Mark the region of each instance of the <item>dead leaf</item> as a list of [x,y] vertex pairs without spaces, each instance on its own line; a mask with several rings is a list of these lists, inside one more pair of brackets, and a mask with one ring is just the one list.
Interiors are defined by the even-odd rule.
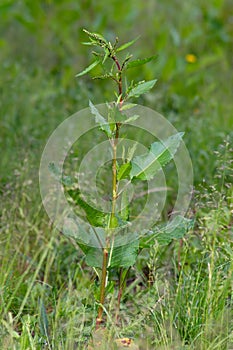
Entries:
[[125,338],[113,339],[112,336],[108,330],[104,328],[101,328],[93,332],[92,336],[92,340],[88,346],[87,350],[123,350],[127,349],[134,350],[139,350],[139,347],[134,342],[131,338]]
[[115,339],[114,341],[117,345],[117,349],[120,350],[122,349],[123,350],[127,348],[128,348],[132,350],[139,350],[139,347],[134,343],[132,339],[128,338],[123,338],[119,339]]

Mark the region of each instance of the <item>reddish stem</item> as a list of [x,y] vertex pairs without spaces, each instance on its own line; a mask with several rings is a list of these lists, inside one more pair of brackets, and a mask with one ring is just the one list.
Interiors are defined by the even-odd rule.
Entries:
[[105,296],[105,288],[107,273],[108,254],[108,251],[105,247],[103,250],[103,254],[102,273],[101,281],[100,296],[100,305],[98,311],[98,315],[96,321],[96,328],[97,330],[100,326],[102,322],[103,314],[103,308]]
[[112,56],[112,58],[116,64],[118,71],[119,75],[118,84],[119,95],[121,96],[120,98],[120,102],[121,106],[123,102],[122,91],[123,93],[122,86],[122,68],[116,56]]

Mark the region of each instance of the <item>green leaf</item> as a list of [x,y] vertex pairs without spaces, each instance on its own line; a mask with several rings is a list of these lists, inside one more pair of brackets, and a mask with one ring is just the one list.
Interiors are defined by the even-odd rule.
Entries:
[[101,268],[102,268],[103,253],[102,249],[93,247],[87,247],[87,249],[85,255],[86,255],[85,258],[86,264],[92,267]]
[[114,105],[115,106],[108,105],[109,110],[108,111],[108,117],[110,122],[115,124],[116,123],[120,123],[124,122],[127,118],[127,116],[123,114],[122,113],[119,109],[118,106]]
[[117,175],[117,180],[120,181],[120,180],[128,178],[130,174],[131,169],[131,165],[132,166],[130,162],[127,163],[123,164],[122,164],[119,169]]
[[92,78],[93,80],[98,79],[102,80],[105,79],[109,78],[113,79],[115,77],[111,74],[107,74],[109,73],[98,76]]
[[105,53],[102,63],[103,65],[109,56],[110,52],[108,48],[106,48],[104,49]]
[[135,115],[128,117],[125,115],[119,113],[115,120],[115,122],[121,123],[122,124],[126,124],[134,121],[138,119],[139,117],[139,115]]
[[60,180],[62,176],[62,171],[56,166],[54,162],[50,162],[48,166],[49,171],[53,174],[54,177],[60,181]]
[[132,108],[136,106],[136,104],[130,103],[126,104],[123,104],[122,108],[121,106],[121,111],[124,111]]
[[125,124],[130,123],[136,120],[141,116],[138,115],[134,115],[130,117],[123,121],[122,124]]
[[132,122],[138,119],[139,117],[139,115],[135,115],[128,117],[127,115],[123,114],[121,110],[116,106],[110,106],[109,109],[109,119],[111,123],[119,123],[124,124]]
[[76,241],[80,248],[83,252],[85,256],[86,263],[90,266],[95,267],[102,267],[103,246],[104,247],[105,246],[106,234],[106,230],[98,227],[96,228],[90,228],[89,232],[85,232],[85,228],[79,227],[79,232],[81,228],[81,232],[83,238],[84,236],[85,238],[89,237],[89,242],[87,239],[86,243],[78,237]]
[[[85,256],[86,263],[92,267],[102,268],[103,250],[104,245],[105,247],[106,235],[106,231],[101,228],[91,228],[89,233],[87,232],[85,233],[82,228],[82,227],[78,229],[85,238],[92,236],[92,245],[94,241],[95,246],[93,246],[86,241],[86,243],[78,237],[77,239],[74,232],[67,232],[67,236],[74,238]],[[135,238],[132,242],[128,242],[126,236],[116,236],[111,243],[116,245],[112,247],[110,242],[109,255],[108,268],[115,267],[127,267],[132,266],[135,262],[138,254],[139,246],[139,240]],[[95,236],[93,242],[93,235]]]
[[132,167],[130,172],[130,176],[131,180],[133,179],[148,180],[152,179],[158,171],[174,158],[175,153],[176,153],[181,141],[182,137],[185,133],[178,133],[171,136],[163,142],[156,142],[152,143],[150,147],[149,152],[143,155],[134,157],[132,160]]
[[134,55],[127,54],[125,58],[122,63],[121,68],[123,70],[127,63],[132,57]]
[[160,232],[157,234],[156,239],[160,245],[169,244],[172,240],[176,239],[180,239],[183,238],[186,233],[192,229],[193,229],[194,224],[194,220],[192,219],[188,219],[184,217],[179,215],[180,216],[177,216],[170,222],[165,226],[163,226],[163,231],[164,229],[165,234]]
[[125,223],[129,221],[130,210],[129,195],[129,189],[126,188],[123,192],[122,194],[121,205],[121,209],[120,214],[121,218]]
[[99,123],[100,130],[101,130],[110,138],[112,136],[112,132],[109,124],[105,118],[101,115],[97,109],[92,103],[93,102],[89,101],[89,105],[91,110],[91,113],[95,116],[95,120],[98,125]]
[[[90,244],[90,235],[86,228],[78,221],[80,220],[76,220],[76,216],[72,217],[73,216],[69,215],[69,219],[74,223],[74,226],[72,227],[64,225],[62,233],[67,237],[74,239],[77,244],[78,244],[85,254],[85,252],[85,247],[89,247],[87,246],[92,244]],[[84,248],[84,249],[82,249],[82,245]],[[99,229],[99,228],[96,228],[96,230]],[[95,239],[95,243],[96,245],[96,241]],[[103,231],[104,229],[101,228]]]
[[[129,243],[128,243],[121,246],[114,247],[112,251],[111,259],[109,263],[108,268],[117,267],[128,267],[134,265],[135,262],[138,254],[139,245],[139,241],[134,241]],[[86,262],[89,266],[98,268],[102,268],[103,250],[100,248],[85,246],[83,246],[79,248],[81,248],[86,256],[85,258]]]
[[108,222],[109,214],[98,210],[90,205],[83,199],[82,199],[80,191],[77,189],[69,189],[67,192],[74,202],[77,205],[83,209],[86,215],[86,217],[90,224],[97,227],[106,227]]
[[127,64],[127,68],[132,68],[143,65],[151,61],[156,60],[158,56],[157,55],[153,55],[153,56],[147,58],[134,60],[130,62]]
[[116,49],[116,53],[117,52],[121,51],[131,46],[132,45],[138,40],[139,36],[133,40],[122,45]]
[[180,215],[177,215],[172,221],[167,223],[168,224],[158,226],[149,231],[148,231],[140,237],[140,242],[139,244],[140,248],[148,248],[154,245],[157,241],[159,245],[166,245],[170,244],[172,240],[176,239],[180,239],[184,237],[186,233],[192,229],[194,224],[194,220],[190,219],[188,219]]
[[75,75],[77,76],[75,77],[79,77],[84,75],[89,72],[101,62],[98,60],[95,61],[81,72]]
[[91,32],[90,32],[85,29],[82,30],[88,35],[90,39],[92,44],[95,45],[95,44],[103,47],[106,47],[108,44],[107,40],[100,34],[99,33]]
[[129,147],[126,158],[129,163],[132,159],[138,145],[138,144],[139,143],[135,142],[132,147]]
[[140,82],[134,87],[130,90],[127,96],[127,98],[135,97],[139,97],[141,95],[146,93],[151,90],[157,81],[157,79],[156,79],[154,80],[153,80],[145,82]]
[[110,264],[110,267],[129,267],[134,265],[135,264],[138,253],[139,246],[139,242],[136,240],[127,244],[114,248]]
[[93,44],[94,43],[90,41],[88,42],[81,42],[82,44],[88,46],[92,46]]

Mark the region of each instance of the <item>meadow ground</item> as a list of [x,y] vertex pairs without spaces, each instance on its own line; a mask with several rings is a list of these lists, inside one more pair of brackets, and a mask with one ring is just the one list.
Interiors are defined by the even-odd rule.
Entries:
[[[131,0],[123,3],[112,1],[107,7],[105,1],[32,1],[17,2],[2,0],[0,6],[1,58],[0,77],[1,105],[0,122],[1,171],[0,178],[1,206],[0,267],[0,346],[2,350],[50,349],[61,350],[84,349],[94,327],[97,307],[95,300],[99,283],[93,270],[86,265],[81,252],[66,238],[53,228],[42,206],[39,188],[38,173],[41,154],[51,132],[70,115],[87,106],[89,98],[96,104],[114,99],[111,84],[103,81],[96,82],[87,77],[78,80],[74,77],[90,60],[88,49],[80,44],[84,40],[83,27],[103,34],[111,39],[118,35],[122,43],[141,35],[134,47],[136,57],[150,56],[156,52],[159,56],[157,62],[151,63],[139,70],[132,70],[131,78],[137,80],[158,78],[158,83],[151,93],[136,102],[161,112],[180,131],[185,131],[184,139],[191,156],[194,172],[194,193],[188,216],[196,219],[194,229],[184,238],[182,247],[176,240],[167,248],[156,247],[144,251],[131,271],[122,302],[120,321],[116,327],[111,316],[114,312],[116,293],[110,291],[107,297],[107,327],[113,331],[116,337],[132,337],[142,350],[151,349],[233,349],[233,219],[233,165],[233,105],[232,101],[233,81],[232,65],[233,32],[232,5],[230,1],[217,0],[209,2],[197,1],[182,2],[166,0],[162,2]],[[174,200],[172,193],[164,209],[168,211]],[[173,180],[172,174],[167,181],[170,186]]]

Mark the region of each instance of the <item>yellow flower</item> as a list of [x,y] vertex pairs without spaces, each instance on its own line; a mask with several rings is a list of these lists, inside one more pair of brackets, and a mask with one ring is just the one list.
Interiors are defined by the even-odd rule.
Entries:
[[186,62],[191,63],[195,63],[197,61],[197,57],[193,54],[187,54],[185,57]]

